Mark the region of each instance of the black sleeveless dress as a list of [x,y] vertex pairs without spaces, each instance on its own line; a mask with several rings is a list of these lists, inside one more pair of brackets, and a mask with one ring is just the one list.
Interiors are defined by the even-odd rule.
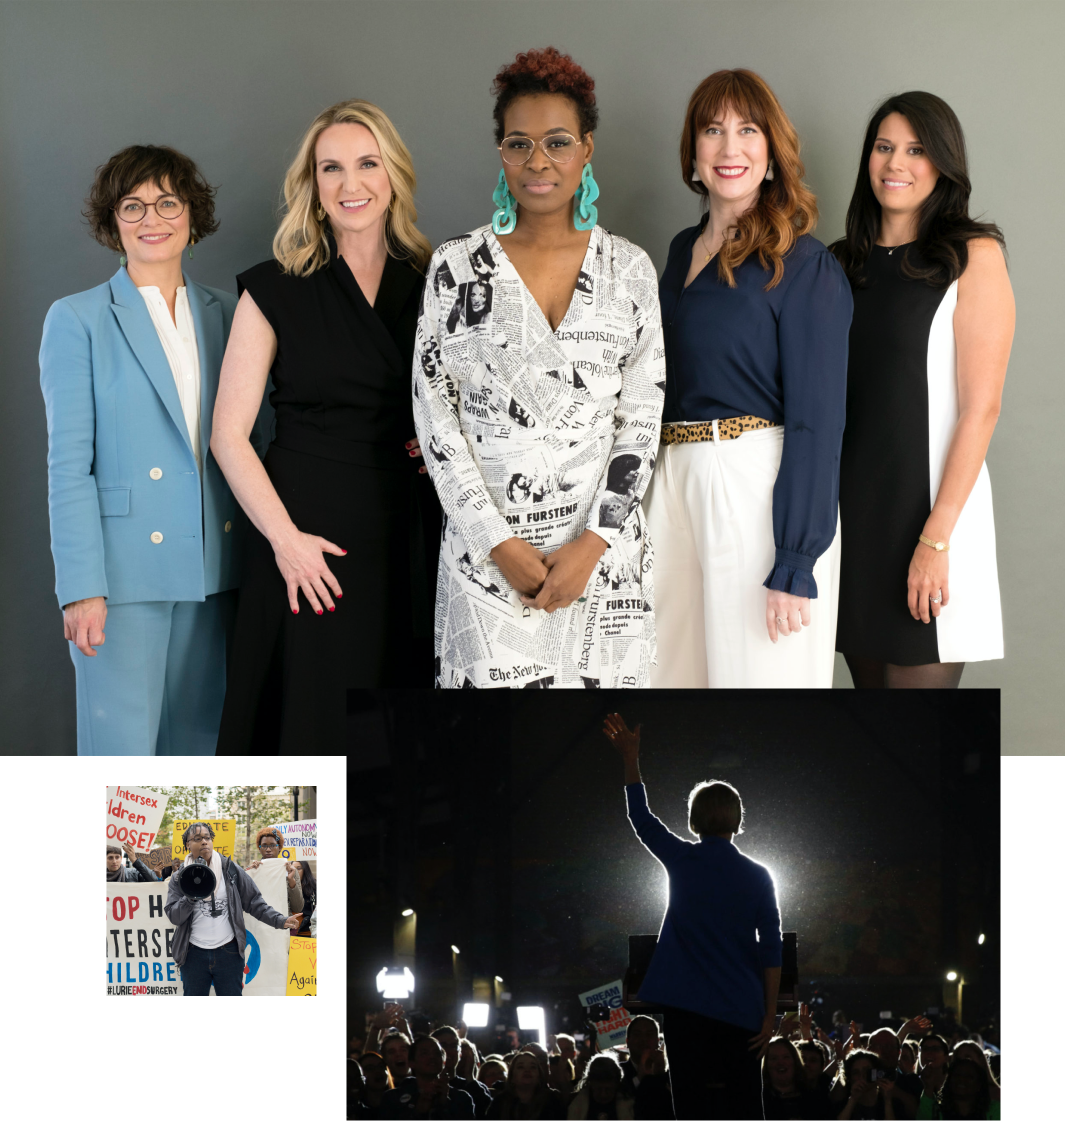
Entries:
[[907,580],[910,561],[936,497],[958,415],[958,394],[953,318],[957,300],[957,282],[940,289],[901,274],[905,253],[920,267],[925,264],[913,244],[893,250],[875,245],[864,270],[864,283],[853,289],[854,312],[850,331],[846,423],[841,454],[840,509],[842,543],[836,650],[848,655],[905,666],[1002,658],[1003,644],[991,488],[984,464],[951,538],[949,560],[949,604],[928,624],[912,619],[907,606]]
[[270,373],[276,429],[263,464],[297,529],[321,536],[348,551],[345,557],[324,554],[343,591],[334,611],[316,615],[300,592],[300,612],[293,615],[270,542],[253,529],[227,673],[227,687],[217,754],[337,754],[345,752],[346,692],[357,688],[432,685],[432,588],[440,530],[440,510],[428,476],[417,474],[421,460],[410,459],[404,444],[415,436],[409,386],[414,337],[423,277],[411,264],[388,257],[373,308],[331,241],[331,262],[304,278],[285,275],[273,259],[238,276],[239,292],[247,291],[274,329],[278,350]]

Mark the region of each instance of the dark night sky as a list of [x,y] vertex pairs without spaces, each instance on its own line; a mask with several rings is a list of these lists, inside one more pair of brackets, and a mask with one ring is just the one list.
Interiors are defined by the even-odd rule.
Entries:
[[[427,978],[450,979],[450,942],[464,946],[464,964],[473,974],[494,974],[508,961],[510,983],[541,992],[578,990],[616,978],[626,965],[626,934],[657,932],[666,899],[665,873],[635,838],[625,816],[621,761],[600,730],[604,713],[618,709],[630,724],[643,724],[642,768],[652,810],[686,838],[686,794],[700,780],[722,777],[739,787],[748,819],[737,847],[772,868],[778,885],[784,928],[799,932],[801,976],[917,979],[937,975],[948,955],[970,954],[978,929],[998,930],[997,876],[984,873],[988,853],[998,852],[999,699],[995,693],[709,693],[547,693],[528,691],[497,698],[494,720],[483,696],[436,694],[388,701],[389,720],[368,709],[360,749],[351,756],[349,789],[351,898],[361,900],[362,921],[349,924],[350,957],[358,974],[391,951],[391,919],[399,906],[393,872],[396,790],[418,802],[418,825],[402,859],[413,865],[406,892],[418,895],[420,968]],[[510,918],[501,932],[497,903],[503,877],[493,840],[505,819],[509,830]],[[403,766],[391,772],[387,726]]]

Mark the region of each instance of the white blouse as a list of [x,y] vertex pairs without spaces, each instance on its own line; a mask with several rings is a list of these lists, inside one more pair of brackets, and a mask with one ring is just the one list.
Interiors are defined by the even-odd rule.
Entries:
[[[518,686],[609,687],[646,686],[655,651],[651,547],[640,506],[657,454],[665,372],[656,276],[651,260],[636,246],[595,226],[568,311],[554,332],[506,255],[505,247],[488,226],[439,247],[430,263],[416,338],[413,385],[415,426],[446,517],[440,559],[436,608],[437,685],[444,688]],[[547,554],[578,538],[588,527],[608,544],[580,600],[551,614],[525,607],[489,554],[496,544],[517,535]]]
[[202,460],[200,444],[200,396],[201,380],[199,359],[195,328],[188,299],[186,286],[178,287],[175,311],[176,323],[171,318],[168,306],[158,287],[145,286],[137,288],[144,299],[166,356],[176,385],[198,469],[202,472]]

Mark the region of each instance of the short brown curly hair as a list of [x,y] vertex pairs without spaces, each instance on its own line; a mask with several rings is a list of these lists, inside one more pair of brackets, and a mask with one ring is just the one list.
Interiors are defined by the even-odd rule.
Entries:
[[493,115],[496,126],[496,139],[498,144],[504,139],[504,116],[507,108],[518,96],[542,93],[559,93],[569,98],[576,107],[580,122],[581,138],[594,131],[598,124],[598,112],[594,91],[595,81],[568,55],[563,54],[553,47],[518,54],[513,62],[500,70],[494,78],[493,89],[496,99]]
[[151,183],[163,190],[164,186],[186,202],[190,212],[190,229],[193,238],[198,241],[215,232],[219,224],[214,215],[214,197],[216,189],[210,185],[190,158],[170,147],[151,145],[135,145],[122,149],[98,169],[83,215],[88,221],[93,238],[112,251],[121,251],[113,209],[121,199],[129,195],[142,183]]
[[256,848],[259,848],[262,840],[268,836],[272,836],[278,845],[279,849],[284,847],[284,838],[278,829],[273,826],[266,826],[258,830],[255,839]]

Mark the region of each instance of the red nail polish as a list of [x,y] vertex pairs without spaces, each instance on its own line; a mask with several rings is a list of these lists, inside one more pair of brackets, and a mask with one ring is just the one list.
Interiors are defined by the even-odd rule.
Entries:
[[319,615],[322,615],[323,613],[322,608],[318,609],[316,613]]
[[333,606],[331,606],[328,610],[331,612],[335,611],[335,607]]
[[338,599],[343,598],[343,593],[337,593],[337,597]]
[[342,555],[347,555],[347,550],[342,550]]

